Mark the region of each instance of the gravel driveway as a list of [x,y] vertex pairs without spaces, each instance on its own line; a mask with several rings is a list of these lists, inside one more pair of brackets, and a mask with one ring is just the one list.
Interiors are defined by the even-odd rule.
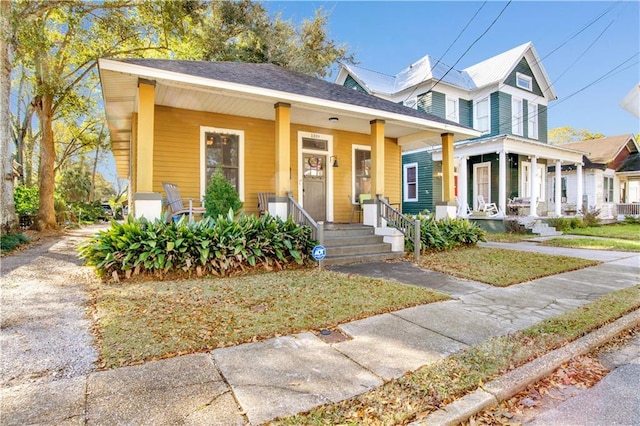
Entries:
[[40,383],[79,376],[94,371],[98,356],[90,330],[92,323],[88,316],[90,284],[97,279],[92,269],[84,266],[77,256],[76,249],[79,243],[100,229],[104,229],[105,225],[94,225],[66,232],[62,237],[48,238],[19,253],[0,259],[0,381],[3,388],[36,382]]

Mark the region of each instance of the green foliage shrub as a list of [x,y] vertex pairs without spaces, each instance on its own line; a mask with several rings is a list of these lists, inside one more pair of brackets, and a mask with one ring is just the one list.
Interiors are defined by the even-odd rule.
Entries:
[[236,190],[225,178],[219,168],[213,175],[209,184],[206,189],[204,200],[204,205],[206,209],[206,216],[216,218],[221,215],[226,215],[230,209],[238,213],[242,207],[242,203]]
[[39,191],[38,187],[29,187],[22,185],[20,185],[14,188],[14,199],[16,214],[19,215],[34,215],[37,213],[39,206]]
[[[486,232],[476,224],[467,219],[457,218],[453,219],[449,218],[438,220],[432,215],[419,214],[412,219],[419,219],[421,223],[420,230],[421,249],[440,251],[452,249],[456,247],[474,245],[479,241],[486,241]],[[405,238],[405,246],[409,251],[413,251],[413,243],[409,240]]]
[[582,219],[578,217],[566,218],[568,217],[560,217],[558,218],[552,218],[547,221],[548,225],[554,227],[558,231],[565,232],[569,231],[573,229],[584,228],[585,225]]
[[240,215],[237,219],[231,209],[227,215],[216,218],[205,217],[202,221],[189,223],[185,218],[175,221],[158,220],[151,222],[144,219],[134,219],[131,215],[124,223],[112,222],[109,229],[101,232],[81,246],[79,250],[80,256],[90,265],[95,266],[100,274],[127,278],[133,275],[146,273],[161,276],[170,272],[182,272],[199,276],[209,274],[220,276],[244,272],[253,268],[281,269],[292,263],[303,264],[311,259],[309,255],[316,242],[312,237],[312,228],[297,225],[291,220],[284,221],[271,215],[260,217]]
[[[95,223],[99,221],[107,219],[103,208],[100,202],[86,203],[88,202],[75,202],[73,203],[69,203],[67,207],[71,212],[73,217],[71,219],[72,221],[80,223]],[[55,210],[58,210],[57,206]]]
[[15,249],[21,245],[29,242],[31,240],[23,234],[19,233],[20,234],[12,234],[4,235],[0,237],[0,253],[7,253]]
[[625,215],[624,223],[627,224],[640,224],[640,217],[635,217],[631,215]]
[[593,227],[600,226],[600,218],[598,217],[601,211],[602,210],[592,207],[586,212],[582,212],[583,216],[582,221],[585,227]]

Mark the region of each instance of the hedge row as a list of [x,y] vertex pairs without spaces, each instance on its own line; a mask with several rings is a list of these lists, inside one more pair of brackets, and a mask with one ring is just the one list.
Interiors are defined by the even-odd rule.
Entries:
[[[420,229],[421,249],[441,251],[450,249],[461,246],[475,245],[480,241],[486,241],[486,232],[476,224],[467,219],[457,218],[447,218],[438,220],[432,215],[419,214],[411,218],[415,220],[419,219],[421,223]],[[406,250],[413,251],[413,242],[407,239],[405,239]]]
[[231,209],[226,217],[221,215],[215,219],[207,217],[198,222],[190,223],[184,218],[177,222],[168,222],[164,220],[150,221],[130,217],[123,223],[113,222],[108,230],[102,231],[82,245],[79,250],[80,256],[90,265],[95,266],[100,274],[110,276],[117,280],[139,274],[152,274],[158,276],[171,272],[182,272],[199,276],[210,274],[222,276],[254,268],[281,269],[290,263],[303,264],[310,260],[310,253],[316,242],[312,237],[312,231],[309,227],[296,225],[291,219],[286,221],[268,214],[262,217],[240,215],[237,219]]

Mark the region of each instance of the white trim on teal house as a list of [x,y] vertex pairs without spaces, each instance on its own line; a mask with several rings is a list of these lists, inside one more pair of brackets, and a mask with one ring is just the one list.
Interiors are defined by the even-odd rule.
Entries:
[[[534,170],[546,171],[546,167],[556,164],[571,165],[581,172],[583,151],[547,145],[547,105],[558,97],[532,43],[528,42],[462,70],[451,69],[427,55],[394,76],[380,74],[354,66],[341,65],[336,83],[342,84],[349,78],[359,81],[360,90],[399,103],[414,99],[415,108],[470,126],[483,133],[481,137],[455,142],[454,147],[455,166],[457,174],[456,196],[460,211],[466,212],[465,205],[477,210],[477,183],[474,177],[477,164],[485,163],[490,171],[490,181],[486,183],[491,189],[486,202],[496,202],[502,215],[508,212],[508,200],[518,198],[532,198],[538,202],[531,203],[530,216],[547,215],[561,216],[562,212],[551,203],[547,203],[546,172],[542,176]],[[436,144],[425,151],[413,150],[412,139],[399,140],[399,144],[405,143],[406,150],[403,154],[403,164],[418,162],[418,170],[432,182],[428,190],[418,192],[418,201],[413,203],[403,202],[404,212],[413,213],[426,209],[433,210],[437,202],[441,201],[440,186],[442,151]],[[457,99],[457,112],[451,112],[452,99]],[[526,169],[522,167],[523,161],[534,165]],[[548,211],[552,204],[555,210]]]

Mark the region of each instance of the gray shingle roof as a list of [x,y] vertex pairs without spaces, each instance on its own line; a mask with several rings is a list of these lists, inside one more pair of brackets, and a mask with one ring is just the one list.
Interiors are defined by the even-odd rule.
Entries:
[[422,111],[416,110],[411,108],[326,81],[280,67],[274,64],[263,63],[217,62],[155,59],[118,59],[122,62],[167,71],[188,75],[284,92],[374,109],[432,121],[464,128],[468,127]]

